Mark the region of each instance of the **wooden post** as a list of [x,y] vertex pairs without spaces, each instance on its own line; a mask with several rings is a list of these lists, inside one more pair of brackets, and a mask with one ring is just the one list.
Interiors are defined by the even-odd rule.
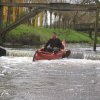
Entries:
[[97,39],[98,27],[99,15],[99,10],[97,8],[96,13],[96,17],[95,28],[94,41],[94,45],[93,50],[96,51]]

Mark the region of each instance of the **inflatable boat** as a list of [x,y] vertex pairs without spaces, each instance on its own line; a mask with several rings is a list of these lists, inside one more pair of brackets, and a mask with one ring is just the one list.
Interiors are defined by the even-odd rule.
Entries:
[[42,60],[48,60],[59,59],[64,58],[69,56],[71,52],[70,50],[65,50],[63,49],[57,52],[48,52],[43,50],[45,49],[42,48],[40,49],[38,49],[35,53],[33,57],[33,61]]

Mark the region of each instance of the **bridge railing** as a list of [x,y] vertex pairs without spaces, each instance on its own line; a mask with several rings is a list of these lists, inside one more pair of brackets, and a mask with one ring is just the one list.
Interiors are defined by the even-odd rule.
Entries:
[[81,23],[79,24],[75,24],[76,27],[84,27],[82,28],[87,27],[94,27],[95,24],[93,23]]
[[[80,24],[75,24],[75,29],[78,30],[82,31],[82,30],[84,31],[87,30],[85,31],[90,30],[94,30],[95,28],[95,23],[82,23]],[[100,22],[98,25],[98,30],[100,30]]]

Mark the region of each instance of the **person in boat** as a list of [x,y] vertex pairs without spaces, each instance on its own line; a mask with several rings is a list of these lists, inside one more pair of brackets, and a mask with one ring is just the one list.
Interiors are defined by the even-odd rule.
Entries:
[[58,35],[54,32],[53,31],[52,38],[48,40],[44,47],[44,51],[51,52],[57,51],[55,52],[57,52],[61,50],[62,49],[64,49],[64,47],[61,41],[57,36]]

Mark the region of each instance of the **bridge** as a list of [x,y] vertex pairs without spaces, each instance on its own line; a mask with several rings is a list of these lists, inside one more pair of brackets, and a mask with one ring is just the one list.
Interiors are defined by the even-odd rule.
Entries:
[[[45,3],[11,3],[1,2],[0,7],[2,11],[2,7],[4,6],[13,7],[22,7],[35,8],[30,12],[28,13],[24,16],[19,19],[15,22],[6,27],[6,29],[3,29],[1,33],[1,36],[5,36],[5,34],[9,31],[13,29],[19,25],[23,22],[29,19],[30,18],[35,16],[39,13],[45,10],[61,11],[88,11],[86,12],[94,11],[98,8],[100,11],[100,6],[97,6],[93,4],[89,5],[74,4],[64,3],[47,3],[49,4]],[[2,19],[3,18],[0,19],[1,21]]]
[[96,8],[100,9],[100,5],[97,6],[93,4],[81,5],[83,4],[77,4],[63,3],[8,3],[2,2],[0,5],[1,6],[15,7],[41,7],[46,8],[51,10],[55,10],[60,11],[58,10],[63,11],[92,11],[98,9]]

